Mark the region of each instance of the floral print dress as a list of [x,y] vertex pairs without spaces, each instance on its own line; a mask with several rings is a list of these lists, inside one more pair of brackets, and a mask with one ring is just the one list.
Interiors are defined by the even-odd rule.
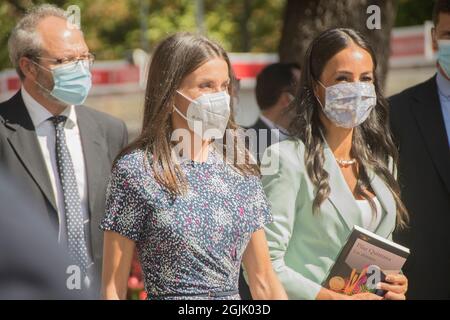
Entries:
[[269,205],[261,185],[259,177],[242,175],[225,162],[217,152],[210,152],[206,162],[184,161],[181,166],[188,185],[188,191],[183,195],[174,197],[156,181],[151,167],[144,151],[138,149],[120,158],[113,169],[107,192],[106,214],[100,225],[101,229],[116,232],[136,242],[136,246],[143,272],[146,291],[149,299],[240,299],[238,292],[239,271],[243,254],[252,234],[272,221]]

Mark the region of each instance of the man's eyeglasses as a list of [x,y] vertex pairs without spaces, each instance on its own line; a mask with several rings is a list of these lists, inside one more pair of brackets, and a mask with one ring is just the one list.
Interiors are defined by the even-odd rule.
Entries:
[[54,65],[64,65],[74,63],[81,61],[83,62],[87,60],[89,64],[89,68],[91,68],[95,60],[95,56],[92,52],[87,54],[76,57],[66,58],[51,58],[39,56],[34,57],[43,60],[52,61]]

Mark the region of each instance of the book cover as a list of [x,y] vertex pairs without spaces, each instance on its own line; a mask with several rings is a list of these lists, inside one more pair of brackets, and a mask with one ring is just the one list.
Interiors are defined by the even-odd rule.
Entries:
[[326,288],[342,294],[351,295],[359,293],[370,292],[383,296],[386,293],[376,289],[376,283],[384,281],[385,275],[392,274],[398,274],[401,270],[409,255],[409,249],[377,235],[358,226],[355,226],[347,241],[341,250],[334,264],[322,285]]

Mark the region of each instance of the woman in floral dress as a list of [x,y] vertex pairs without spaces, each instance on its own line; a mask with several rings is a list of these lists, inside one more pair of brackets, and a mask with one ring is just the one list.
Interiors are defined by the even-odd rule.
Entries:
[[234,77],[227,53],[218,45],[202,36],[180,33],[165,39],[154,52],[149,71],[142,133],[136,140],[119,155],[114,164],[108,190],[106,212],[100,227],[105,233],[102,295],[108,299],[125,299],[128,278],[133,252],[136,246],[143,272],[148,299],[239,299],[238,287],[239,267],[244,263],[252,296],[256,299],[286,299],[286,295],[272,268],[263,227],[272,221],[270,209],[260,183],[259,170],[248,151],[240,144],[233,145],[238,131],[233,119]]

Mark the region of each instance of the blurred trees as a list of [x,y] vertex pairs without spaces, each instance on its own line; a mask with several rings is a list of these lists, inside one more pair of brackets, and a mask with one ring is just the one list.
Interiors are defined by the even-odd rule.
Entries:
[[[70,5],[78,5],[81,10],[81,24],[88,44],[91,50],[96,53],[98,59],[121,59],[127,56],[130,50],[140,47],[141,32],[140,27],[140,0],[134,0],[25,0],[1,0],[0,5],[0,59],[0,70],[10,67],[6,45],[9,33],[19,18],[32,4],[51,3],[65,9]],[[275,52],[281,32],[281,17],[285,0],[247,0],[243,1],[227,0],[205,0],[205,26],[208,36],[220,42],[228,51],[241,52],[249,51],[258,52]],[[145,37],[149,43],[151,49],[162,39],[168,35],[177,31],[196,31],[195,8],[195,0],[149,0],[149,14],[147,22],[148,29],[145,33]]]
[[396,26],[400,27],[403,26],[409,26],[421,24],[427,20],[432,20],[432,13],[435,0],[398,0],[398,8],[396,20]]
[[[99,59],[124,59],[129,51],[140,46],[141,42],[140,17],[142,9],[139,5],[144,1],[148,1],[149,12],[146,24],[148,28],[144,35],[149,44],[150,49],[154,48],[157,42],[171,33],[182,30],[187,31],[196,31],[195,8],[195,0],[71,0],[0,0],[0,70],[10,67],[6,44],[10,31],[20,17],[32,4],[51,3],[65,9],[70,5],[78,5],[81,10],[81,24],[91,50],[96,53]],[[282,32],[285,6],[289,4],[287,0],[204,0],[205,26],[208,36],[220,42],[228,51],[237,52],[274,52],[278,50]],[[397,26],[422,24],[424,20],[431,19],[431,12],[433,1],[413,0],[388,0],[398,5],[397,16]],[[334,3],[341,3],[350,0],[326,1],[330,6]],[[365,2],[369,0],[355,0],[352,2]],[[295,32],[289,28],[286,32]]]
[[[303,63],[303,58],[310,43],[319,33],[329,28],[338,27],[352,28],[362,33],[372,45],[378,60],[378,74],[382,83],[387,72],[390,52],[390,40],[391,30],[394,26],[397,8],[397,2],[393,0],[343,0],[331,2],[327,0],[288,0],[285,9],[283,30],[279,50],[280,60],[286,62],[297,62],[301,66]],[[376,5],[380,9],[378,17],[381,23],[380,29],[368,29],[367,22],[371,14],[367,14],[367,8],[372,5]]]

